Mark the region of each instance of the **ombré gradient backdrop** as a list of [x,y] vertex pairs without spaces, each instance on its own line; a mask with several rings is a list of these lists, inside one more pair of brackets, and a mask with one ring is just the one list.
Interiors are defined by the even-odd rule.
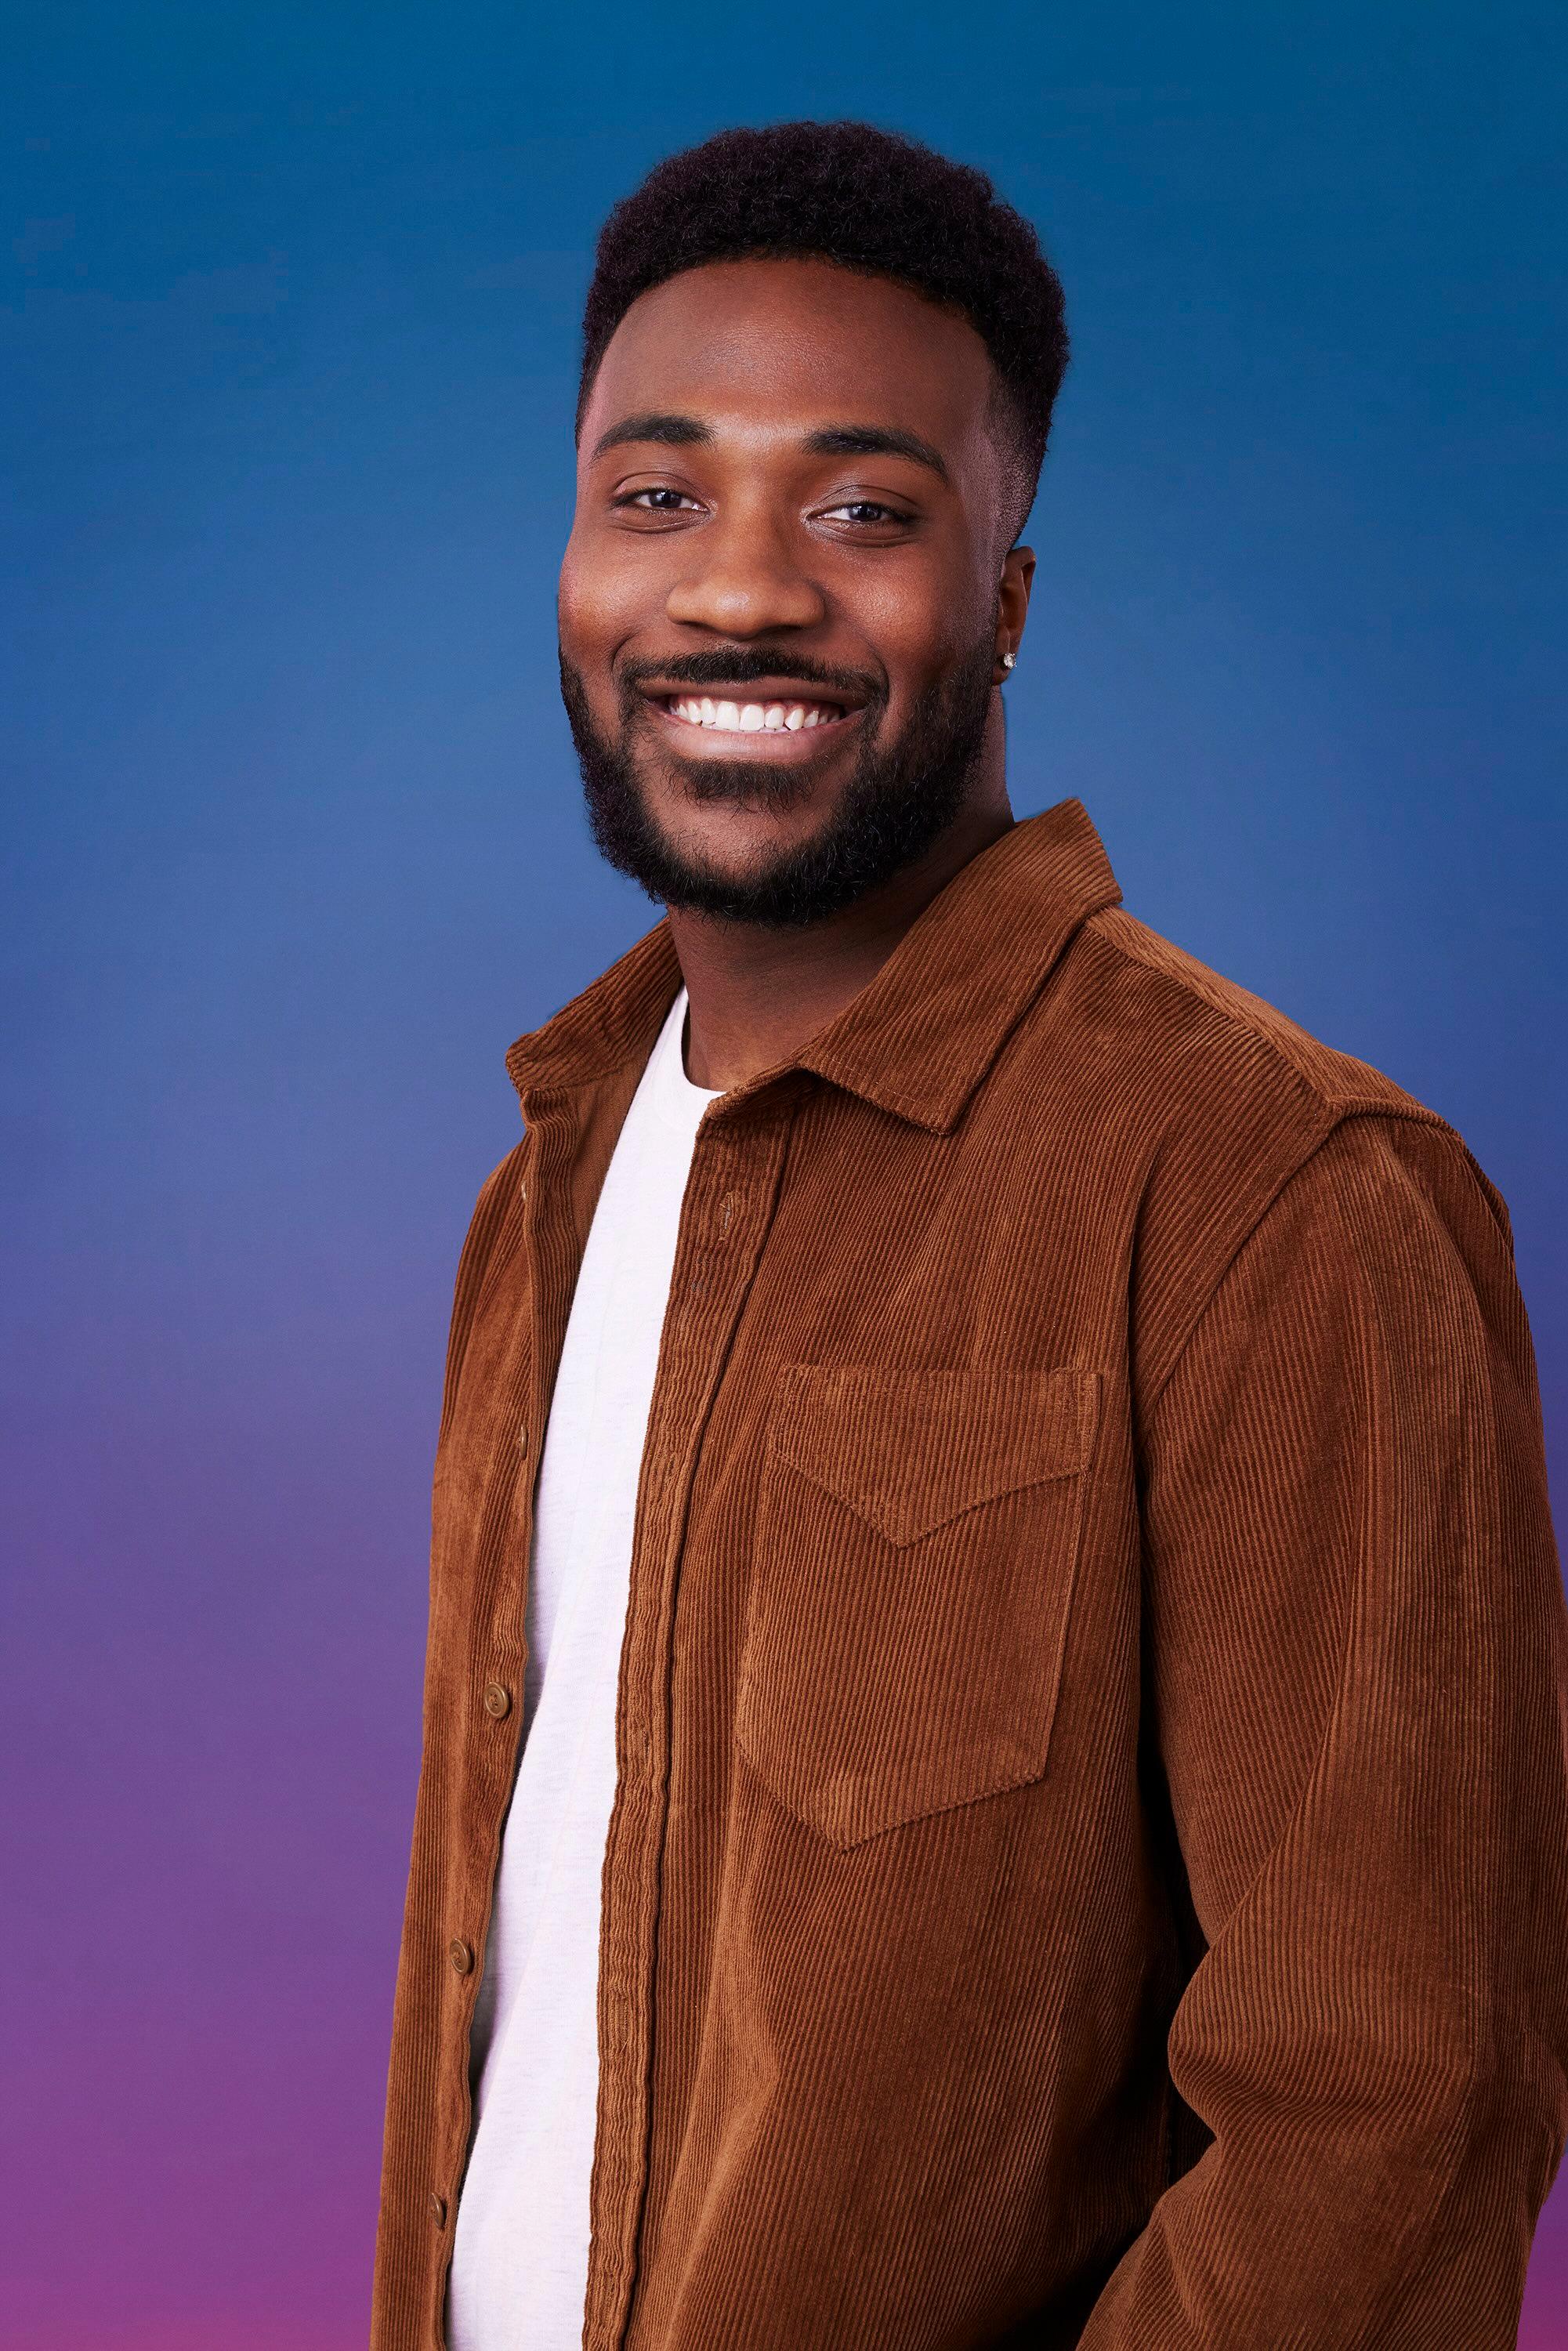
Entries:
[[[55,5],[15,12],[0,76],[5,204],[0,346],[6,799],[4,1443],[5,2099],[0,2335],[6,2351],[351,2351],[363,2343],[390,2000],[415,1771],[430,1465],[453,1264],[475,1191],[517,1127],[501,1053],[653,919],[590,848],[554,674],[553,577],[569,516],[577,312],[601,213],[660,153],[732,120],[862,112],[983,164],[1040,225],[1067,280],[1077,352],[1032,532],[1040,578],[1009,708],[1019,810],[1082,796],[1137,913],[1449,1114],[1511,1200],[1561,1468],[1568,1364],[1563,1250],[1563,717],[1551,667],[1562,618],[1561,11],[1428,0],[1248,5],[642,6]],[[1568,2188],[1542,2224],[1521,2340],[1533,2351],[1568,2344]]]

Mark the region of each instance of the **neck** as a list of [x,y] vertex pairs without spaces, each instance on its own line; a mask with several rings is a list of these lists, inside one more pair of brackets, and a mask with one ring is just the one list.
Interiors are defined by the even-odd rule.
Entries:
[[873,977],[924,908],[968,862],[1009,829],[1015,820],[999,777],[994,789],[968,800],[959,817],[925,856],[855,904],[809,928],[789,930],[730,922],[674,908],[669,911],[670,926],[690,1001],[685,1069],[694,1085],[726,1091],[785,1061],[848,1004]]

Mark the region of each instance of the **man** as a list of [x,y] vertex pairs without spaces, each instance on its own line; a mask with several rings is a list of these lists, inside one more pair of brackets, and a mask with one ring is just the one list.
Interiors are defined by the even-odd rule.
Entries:
[[1502,1204],[1441,1120],[1132,921],[1079,805],[1015,823],[1005,790],[1002,686],[1019,653],[1035,559],[1020,545],[1066,353],[1060,287],[1028,227],[977,175],[862,125],[732,131],[664,164],[608,221],[587,306],[576,516],[559,586],[560,674],[599,845],[668,910],[655,930],[509,1056],[526,1133],[484,1188],[460,1266],[438,1449],[424,1754],[394,2030],[374,2325],[375,2351],[967,2351],[1007,2344],[1107,2351],[1498,2351],[1514,2339],[1530,2234],[1563,2146],[1568,2022],[1561,1593],[1550,1535],[1535,1384]]

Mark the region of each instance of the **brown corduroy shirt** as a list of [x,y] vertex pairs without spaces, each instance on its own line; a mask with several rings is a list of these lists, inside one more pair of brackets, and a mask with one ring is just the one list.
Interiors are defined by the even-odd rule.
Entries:
[[[587,2351],[1500,2351],[1514,2342],[1528,2245],[1568,2124],[1568,1815],[1563,1740],[1564,1615],[1548,1518],[1537,1392],[1503,1207],[1451,1129],[1367,1066],[1325,1047],[1130,919],[1090,821],[1072,800],[1013,828],[946,885],[860,996],[791,1061],[712,1103],[695,1142],[643,1459],[616,1709],[618,1785],[604,1864]],[[373,2327],[375,2351],[436,2346],[470,2126],[469,2033],[516,1753],[534,1478],[578,1263],[616,1132],[680,977],[664,923],[509,1057],[527,1131],[484,1188],[460,1264],[437,1458],[424,1749],[394,2024]]]

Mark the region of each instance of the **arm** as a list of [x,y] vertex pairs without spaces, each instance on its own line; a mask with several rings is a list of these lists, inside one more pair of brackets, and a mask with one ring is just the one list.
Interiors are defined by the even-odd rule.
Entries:
[[[424,1674],[423,1752],[395,1992],[383,2137],[383,2158],[371,2339],[373,2351],[414,2340],[446,2241],[432,2224],[430,2194],[448,2191],[445,2169],[435,2158],[441,2126],[435,2062],[444,1972],[442,1921],[447,1847],[439,1827],[447,1800],[452,1702],[450,1647],[442,1634],[436,1542],[431,1552],[430,1622]],[[438,1459],[451,1424],[459,1380],[480,1294],[508,1215],[515,1213],[522,1147],[518,1144],[490,1174],[479,1194],[458,1262],[437,1442]]]
[[1167,2189],[1095,2304],[1080,2351],[1502,2351],[1514,2344],[1531,2233],[1562,2151],[1568,2110],[1568,1805],[1564,1750],[1564,1612],[1549,1522],[1533,1366],[1504,1223],[1454,1135],[1414,1120],[1354,1118],[1337,1127],[1264,1217],[1221,1281],[1151,1414],[1145,1448],[1149,1692],[1183,1862],[1207,1949],[1176,2011],[1167,2044],[1171,2078],[1214,2137],[1196,2164]]

